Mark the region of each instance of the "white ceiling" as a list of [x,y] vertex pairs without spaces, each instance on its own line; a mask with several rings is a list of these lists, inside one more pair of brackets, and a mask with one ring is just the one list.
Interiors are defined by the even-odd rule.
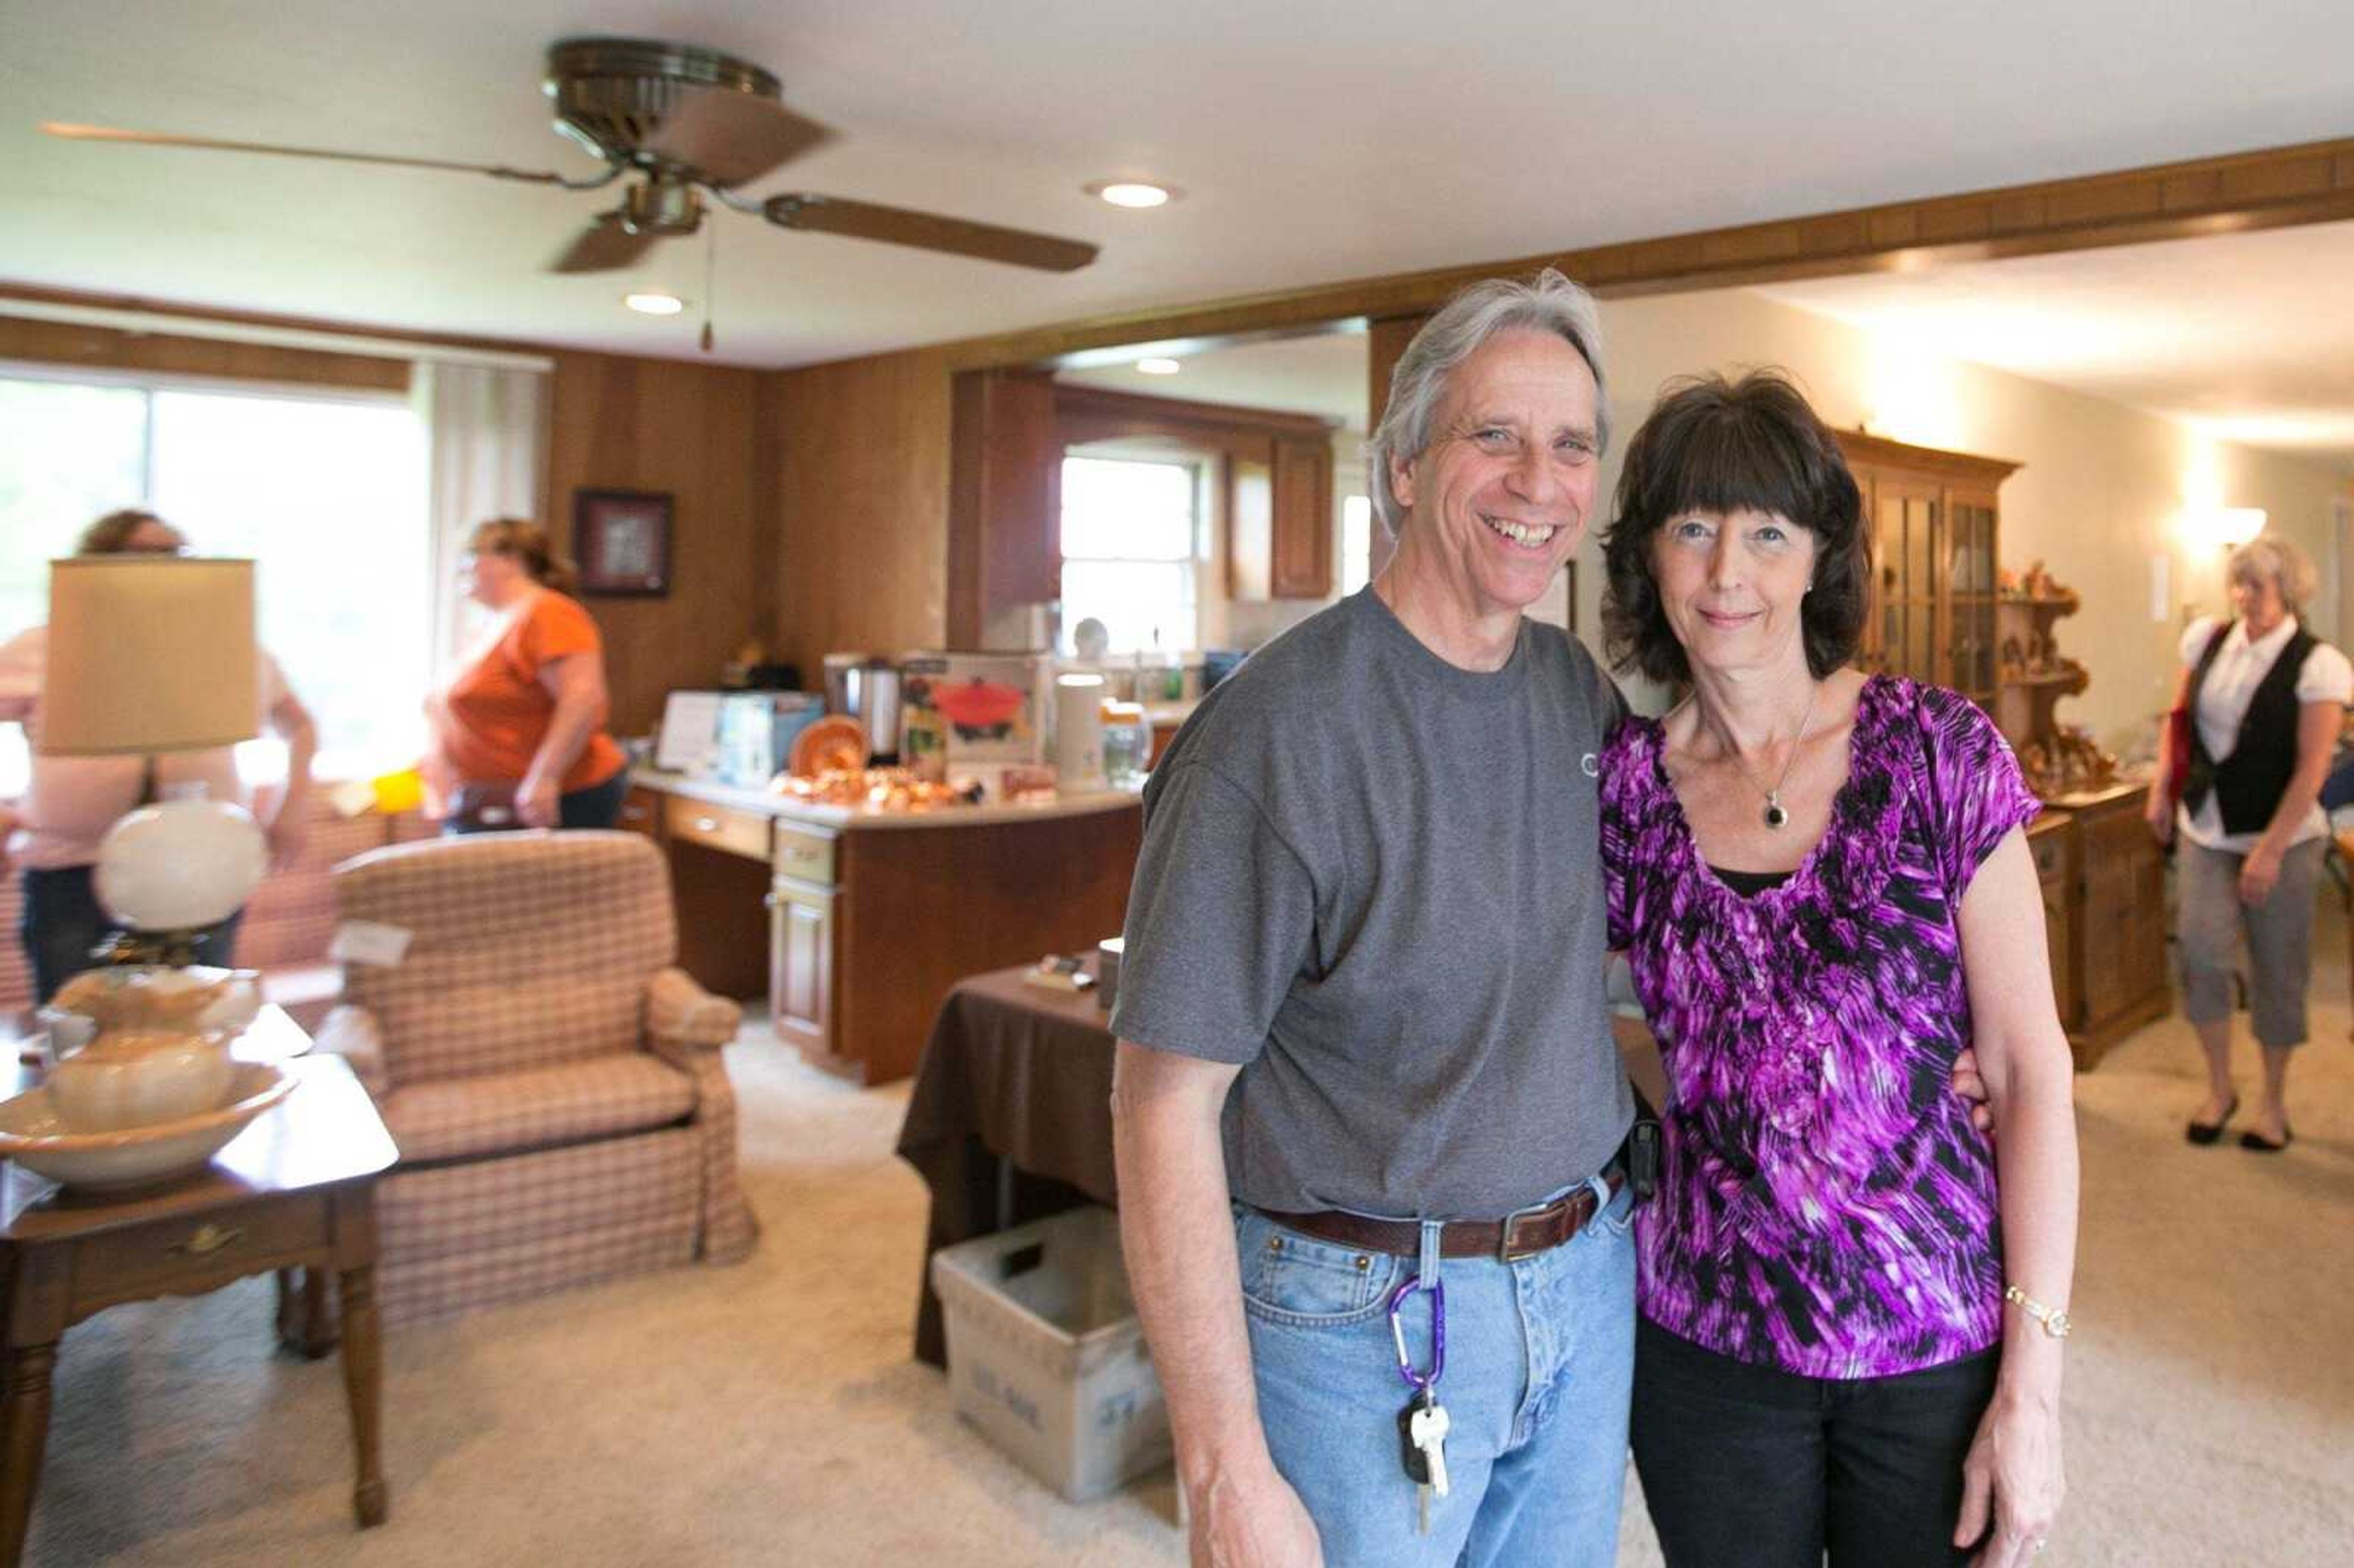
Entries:
[[1151,396],[1249,408],[1314,414],[1362,432],[1366,425],[1369,374],[1368,343],[1361,333],[1342,333],[1249,344],[1185,357],[1177,375],[1147,375],[1126,364],[1064,371],[1057,379]]
[[[719,0],[624,5],[604,0],[313,0],[298,7],[215,0],[0,0],[0,280],[430,331],[691,356],[694,323],[631,317],[617,302],[626,282],[702,294],[700,246],[671,241],[632,278],[554,278],[536,270],[610,194],[566,194],[466,176],[58,143],[33,132],[47,118],[586,172],[582,159],[551,133],[537,70],[549,40],[595,31],[680,37],[737,51],[781,74],[788,101],[843,135],[763,186],[865,197],[1077,236],[1104,245],[1095,267],[1065,278],[766,227],[718,214],[720,356],[739,364],[788,365],[1096,314],[2347,134],[2354,9],[2340,0],[2281,0],[2232,17],[2126,0],[1986,0],[1965,11],[1843,0],[1739,8],[1691,0],[1617,7],[1521,0],[1444,6],[1407,0]],[[1123,213],[1083,196],[1084,182],[1123,174],[1173,181],[1187,196],[1161,212]]]
[[1774,299],[1948,354],[2132,406],[2192,420],[2220,439],[2306,453],[2354,475],[2354,223],[2337,224],[1773,286],[1757,291]]

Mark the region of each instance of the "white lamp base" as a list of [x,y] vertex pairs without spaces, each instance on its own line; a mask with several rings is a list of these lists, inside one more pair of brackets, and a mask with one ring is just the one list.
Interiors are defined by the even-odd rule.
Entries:
[[117,920],[140,931],[181,931],[215,925],[234,914],[249,900],[268,868],[267,840],[252,816],[239,806],[217,800],[170,800],[135,809],[114,823],[101,842],[93,880],[100,901]]

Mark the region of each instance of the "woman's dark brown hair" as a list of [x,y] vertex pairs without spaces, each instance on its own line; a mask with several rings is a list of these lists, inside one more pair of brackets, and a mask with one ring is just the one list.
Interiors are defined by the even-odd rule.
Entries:
[[514,518],[496,518],[481,523],[471,535],[467,548],[477,554],[496,554],[514,559],[538,585],[560,592],[570,592],[578,583],[578,571],[572,563],[557,554],[546,529],[534,522]]
[[1813,584],[1801,603],[1801,630],[1810,673],[1819,680],[1851,660],[1870,602],[1872,537],[1862,516],[1860,493],[1835,439],[1786,374],[1766,368],[1734,380],[1713,374],[1670,383],[1628,445],[1604,545],[1606,587],[1602,607],[1606,650],[1614,669],[1634,669],[1654,682],[1675,685],[1690,680],[1689,662],[1664,613],[1652,568],[1652,540],[1670,519],[1700,510],[1722,514],[1746,509],[1774,514],[1807,530],[1816,546]]
[[149,524],[169,530],[170,525],[154,513],[139,508],[125,508],[108,513],[89,524],[77,538],[76,554],[80,556],[103,556],[128,553],[130,539]]

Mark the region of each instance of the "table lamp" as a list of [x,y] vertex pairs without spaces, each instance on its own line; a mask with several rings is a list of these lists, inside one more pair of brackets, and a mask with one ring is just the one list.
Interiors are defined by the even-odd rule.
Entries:
[[260,653],[254,632],[254,565],[251,561],[122,554],[53,561],[38,751],[57,755],[139,755],[146,763],[140,805],[113,824],[101,841],[93,881],[101,904],[133,934],[109,951],[111,961],[188,964],[197,932],[233,915],[248,900],[267,869],[267,841],[251,815],[236,802],[206,799],[157,800],[157,754],[228,747],[260,732]]

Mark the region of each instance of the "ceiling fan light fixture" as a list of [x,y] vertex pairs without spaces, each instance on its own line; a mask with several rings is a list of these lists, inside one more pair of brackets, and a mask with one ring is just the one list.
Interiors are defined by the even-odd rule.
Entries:
[[1087,192],[1111,205],[1138,209],[1158,207],[1174,200],[1179,193],[1172,187],[1144,181],[1097,181],[1084,187]]
[[646,291],[630,292],[624,295],[622,302],[632,311],[650,315],[667,316],[678,314],[684,309],[684,302],[680,297],[665,292]]
[[1143,374],[1157,376],[1170,376],[1179,374],[1182,368],[1182,363],[1175,358],[1154,356],[1142,358],[1135,362],[1134,369]]

